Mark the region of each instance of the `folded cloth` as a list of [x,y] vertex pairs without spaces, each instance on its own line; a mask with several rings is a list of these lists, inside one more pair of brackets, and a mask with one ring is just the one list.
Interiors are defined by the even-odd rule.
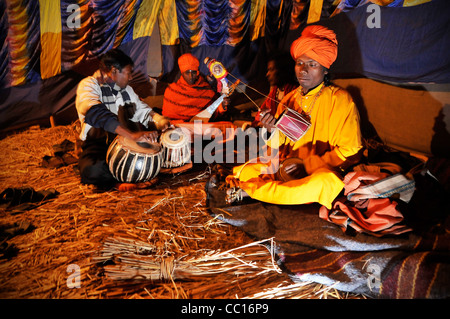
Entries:
[[408,204],[414,193],[415,187],[415,181],[407,178],[401,174],[397,174],[390,176],[384,173],[349,172],[344,178],[344,185],[345,195],[347,195],[347,199],[351,201],[358,201],[373,198],[387,198],[395,195]]
[[346,233],[353,231],[366,233],[374,236],[397,235],[412,231],[413,230],[404,223],[404,216],[398,208],[397,203],[394,199],[399,199],[407,203],[411,200],[415,189],[415,181],[407,178],[403,175],[397,174],[390,176],[387,173],[375,172],[354,171],[347,174],[344,178],[344,193],[345,197],[337,199],[333,204],[332,210],[325,207],[321,207],[319,213],[319,217],[337,225]]
[[347,201],[335,201],[332,211],[323,206],[319,209],[319,217],[340,226],[346,234],[351,228],[359,233],[366,233],[374,236],[397,235],[412,231],[412,229],[403,223],[404,218],[402,214],[397,208],[397,203],[387,198],[367,200],[367,209],[359,209],[353,206]]

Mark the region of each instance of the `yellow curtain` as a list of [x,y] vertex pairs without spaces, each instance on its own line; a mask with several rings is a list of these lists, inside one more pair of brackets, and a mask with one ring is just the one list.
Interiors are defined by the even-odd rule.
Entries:
[[430,0],[404,0],[404,2],[403,6],[406,7],[418,5],[432,1]]
[[316,22],[320,20],[322,9],[323,4],[323,0],[310,0],[310,6],[308,14],[307,24],[315,23]]
[[176,9],[175,0],[163,0],[162,2],[163,4],[158,15],[158,19],[161,36],[161,45],[174,45],[178,43],[179,33]]
[[39,0],[40,12],[41,51],[40,60],[40,67],[42,80],[58,74],[61,72],[61,53],[62,35],[61,16],[60,1],[52,0]]
[[[250,23],[251,27],[251,40],[253,41],[265,35],[265,29],[266,7],[266,0],[252,0],[251,7],[251,19]],[[282,3],[281,1],[280,10],[282,7]]]
[[133,40],[138,38],[147,36],[151,36],[157,18],[162,6],[163,0],[143,0],[139,7],[134,25],[133,34]]

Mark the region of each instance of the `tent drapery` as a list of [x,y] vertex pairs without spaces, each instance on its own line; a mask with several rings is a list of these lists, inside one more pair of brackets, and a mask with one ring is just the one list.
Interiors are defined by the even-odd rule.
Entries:
[[[39,90],[34,86],[41,87],[44,81],[67,76],[74,81],[91,73],[98,57],[110,49],[116,47],[125,48],[135,61],[139,70],[145,73],[148,53],[138,51],[143,48],[148,50],[148,45],[143,44],[151,35],[156,22],[159,26],[162,50],[162,63],[163,67],[162,80],[170,80],[177,69],[176,60],[180,54],[188,51],[196,54],[201,61],[206,55],[221,60],[230,71],[245,81],[258,80],[265,71],[265,58],[273,49],[287,49],[306,24],[315,23],[325,24],[337,32],[339,44],[339,56],[332,70],[337,75],[347,73],[375,79],[406,83],[411,82],[450,83],[450,57],[447,53],[450,47],[450,1],[444,0],[200,0],[61,0],[57,6],[54,0],[0,0],[0,113],[2,117],[0,125],[15,124],[4,114],[10,114],[15,105],[27,103],[27,93],[15,97],[12,91]],[[368,6],[374,3],[380,6],[380,28],[368,28],[367,21],[371,14]],[[48,110],[40,112],[35,117],[60,111],[55,105],[40,105]],[[66,94],[73,94],[73,88],[67,87]],[[56,96],[65,92],[52,92]]]
[[[355,27],[359,28],[358,41],[366,41],[362,47],[378,70],[367,70],[367,75],[384,75],[381,69],[387,69],[386,64],[403,63],[408,57],[405,53],[423,56],[423,51],[406,52],[407,43],[391,55],[385,51],[381,57],[373,47],[384,47],[394,35],[406,34],[412,43],[420,42],[416,49],[434,48],[440,40],[445,48],[449,21],[448,6],[442,5],[443,0],[372,0],[371,2],[384,5],[381,18],[382,22],[389,21],[396,25],[385,24],[378,30],[363,29],[368,13],[363,10],[354,10],[367,5],[368,0],[254,0],[119,0],[115,1],[101,0],[9,0],[0,2],[0,35],[1,51],[0,88],[33,83],[59,74],[70,69],[83,61],[95,58],[112,48],[142,37],[150,36],[155,23],[160,23],[161,45],[177,45],[180,40],[194,48],[201,46],[213,47],[238,46],[244,41],[254,41],[266,36],[274,40],[276,36],[282,38],[290,30],[300,28],[306,24],[326,19],[337,9],[351,14],[358,11],[359,17],[350,17]],[[408,81],[425,81],[401,73],[399,78]],[[442,60],[442,56],[428,50],[424,50],[434,60]],[[376,36],[371,36],[368,31],[378,31]],[[433,8],[438,8],[444,12],[433,12]],[[420,67],[427,74],[427,65]],[[415,29],[409,29],[414,21]],[[403,7],[396,11],[391,9]]]

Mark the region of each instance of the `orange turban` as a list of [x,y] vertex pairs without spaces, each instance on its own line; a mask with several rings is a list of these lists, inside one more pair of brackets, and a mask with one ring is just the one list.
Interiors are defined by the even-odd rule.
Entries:
[[295,61],[303,54],[316,61],[326,68],[330,67],[337,57],[337,44],[336,34],[331,30],[325,27],[317,25],[306,26],[299,38],[292,43],[290,50],[291,55]]
[[199,66],[199,60],[193,55],[189,53],[186,53],[179,57],[178,62],[179,67],[181,72],[182,73],[188,70],[198,70]]

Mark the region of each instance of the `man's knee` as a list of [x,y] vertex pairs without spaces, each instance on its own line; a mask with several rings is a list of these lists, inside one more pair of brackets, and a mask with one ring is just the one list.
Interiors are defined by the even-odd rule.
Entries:
[[117,182],[110,172],[106,163],[101,161],[91,165],[86,165],[80,168],[81,182],[87,184],[102,185],[113,184]]

